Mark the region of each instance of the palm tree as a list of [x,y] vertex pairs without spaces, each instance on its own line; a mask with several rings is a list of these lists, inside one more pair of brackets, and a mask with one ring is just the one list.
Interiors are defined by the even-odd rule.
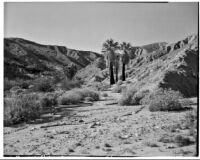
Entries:
[[115,79],[117,83],[118,80],[118,72],[120,64],[120,54],[118,53],[116,53],[115,58],[114,64],[115,68]]
[[113,69],[113,66],[115,62],[115,58],[116,50],[119,49],[119,45],[117,41],[116,43],[113,39],[107,39],[109,40],[105,40],[107,41],[103,43],[103,47],[102,51],[104,54],[105,58],[107,61],[109,66],[110,82],[111,86],[113,84],[115,84]]
[[129,52],[131,51],[132,47],[130,43],[123,42],[120,46],[120,48],[122,51],[121,62],[122,60],[122,81],[125,81],[126,77],[125,76],[125,65],[127,65],[128,64],[130,59],[129,56]]

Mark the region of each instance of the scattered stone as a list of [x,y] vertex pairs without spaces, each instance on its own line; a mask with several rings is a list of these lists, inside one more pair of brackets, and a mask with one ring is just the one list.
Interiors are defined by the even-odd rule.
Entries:
[[79,123],[83,123],[85,121],[81,119],[80,121],[79,119]]
[[165,148],[170,149],[172,149],[176,147],[174,145],[170,145]]
[[119,138],[124,139],[128,139],[129,137],[129,135],[120,135]]
[[72,149],[69,149],[69,152],[76,152]]
[[105,147],[112,147],[110,144],[106,143],[105,142]]

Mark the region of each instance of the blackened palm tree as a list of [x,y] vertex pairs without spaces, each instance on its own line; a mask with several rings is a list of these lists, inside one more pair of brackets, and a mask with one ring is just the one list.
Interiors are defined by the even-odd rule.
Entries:
[[113,39],[107,39],[109,40],[105,40],[107,41],[103,43],[103,47],[102,51],[104,54],[105,58],[107,61],[109,66],[110,82],[111,86],[113,84],[115,84],[114,76],[113,67],[113,66],[115,62],[115,58],[116,50],[119,49],[119,45],[117,41],[116,43]]
[[125,81],[126,78],[125,73],[125,67],[129,62],[130,58],[129,57],[129,52],[130,52],[132,48],[130,43],[123,42],[120,46],[120,48],[122,51],[121,59],[122,65],[122,81]]
[[117,83],[118,80],[118,74],[120,63],[120,55],[121,54],[117,53],[116,52],[114,65],[115,67],[115,79]]

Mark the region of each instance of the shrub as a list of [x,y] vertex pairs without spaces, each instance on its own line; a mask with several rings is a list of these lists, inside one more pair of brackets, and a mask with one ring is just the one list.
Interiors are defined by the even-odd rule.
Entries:
[[38,96],[34,94],[26,94],[28,95],[14,96],[10,98],[5,98],[4,101],[4,125],[8,125],[17,124],[21,122],[26,122],[28,121],[39,117],[42,109],[40,105]]
[[112,90],[113,93],[121,93],[123,89],[124,89],[126,88],[119,85],[116,85]]
[[53,80],[47,77],[41,77],[33,81],[33,89],[32,87],[33,91],[34,91],[49,92],[54,91],[54,87]]
[[141,100],[148,94],[149,94],[150,91],[148,90],[141,90],[143,91],[139,91],[135,94],[134,94],[130,103],[130,104],[134,105],[138,105],[141,104]]
[[16,81],[12,80],[7,79],[9,78],[4,78],[4,91],[9,90],[13,87],[16,86],[17,86],[17,85]]
[[122,96],[119,100],[118,103],[121,105],[131,105],[132,103],[132,98],[135,94],[137,92],[136,88],[132,87],[131,87],[127,89],[122,92]]
[[76,92],[72,91],[70,91],[63,94],[63,95],[58,98],[58,103],[62,105],[75,104],[79,103],[83,100],[82,99],[81,95]]
[[195,141],[192,137],[186,136],[179,135],[175,136],[174,140],[180,147],[185,146],[187,146],[194,143]]
[[190,133],[190,135],[194,137],[195,139],[197,135],[197,111],[195,108],[194,110],[187,112],[185,116],[185,128],[189,129]]
[[149,110],[153,112],[154,111],[178,111],[183,109],[183,107],[179,101],[182,97],[181,93],[177,91],[171,90],[172,89],[165,90],[161,88],[158,89],[150,94],[144,97],[143,101],[142,99],[142,104],[150,104],[149,106]]
[[86,97],[90,97],[91,102],[92,101],[96,101],[99,100],[99,96],[98,92],[95,91],[88,88],[83,88],[85,89],[74,89],[65,93],[60,97],[59,98],[59,104],[64,104],[62,105],[70,104],[74,104],[82,102]]
[[122,83],[122,80],[119,80],[117,83],[117,85],[122,85],[123,81]]
[[103,97],[108,97],[108,94],[107,93],[103,93],[102,96]]
[[86,97],[91,97],[93,101],[98,101],[99,99],[99,93],[98,92],[93,90],[89,88],[85,88],[83,89],[76,89],[75,91],[81,95],[82,99],[84,99]]
[[69,90],[75,88],[79,88],[81,85],[81,81],[76,80],[72,80],[74,81],[68,79],[64,79],[61,83],[61,88],[65,90]]
[[45,107],[49,108],[47,107],[52,107],[56,105],[57,105],[57,101],[56,97],[57,99],[56,95],[52,94],[46,94],[45,96],[41,98],[40,105],[41,103],[42,108],[47,108]]

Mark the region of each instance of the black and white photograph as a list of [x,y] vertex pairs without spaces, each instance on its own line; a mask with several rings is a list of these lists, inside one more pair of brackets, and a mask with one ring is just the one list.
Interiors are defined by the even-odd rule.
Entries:
[[3,123],[3,157],[64,157],[68,158],[77,157],[81,158],[86,157],[112,157],[131,158],[144,157],[148,158],[161,157],[175,158],[179,157],[197,158],[199,154],[199,15],[199,2],[170,2],[110,1],[72,1],[30,2],[4,1],[3,5],[3,54],[3,92]]

